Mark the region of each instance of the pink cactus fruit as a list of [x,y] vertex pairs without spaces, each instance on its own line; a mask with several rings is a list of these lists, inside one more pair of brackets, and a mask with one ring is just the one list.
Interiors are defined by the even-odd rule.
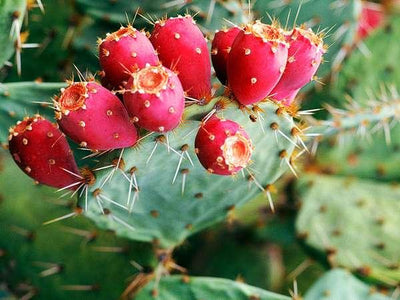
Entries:
[[188,96],[198,99],[204,99],[209,100],[211,93],[211,63],[206,41],[202,33],[195,23],[191,16],[180,16],[176,18],[170,18],[166,20],[161,20],[156,22],[154,29],[151,35],[150,39],[157,51],[162,64],[175,72],[176,71],[184,89]]
[[234,175],[243,168],[247,166],[250,160],[253,148],[250,138],[244,129],[237,123],[233,121],[221,119],[215,116],[213,116],[199,128],[195,141],[195,150],[200,162],[208,172],[220,175]]
[[228,59],[227,71],[228,75],[228,84],[234,95],[239,102],[244,105],[254,104],[267,97],[282,76],[285,68],[288,55],[288,47],[282,30],[276,22],[269,26],[258,21],[254,22],[245,26],[244,30],[239,33],[233,43]]
[[107,150],[128,147],[134,145],[137,139],[137,131],[133,124],[130,122],[129,115],[118,97],[102,86],[94,82],[77,82],[69,85],[66,89],[62,89],[61,95],[55,99],[56,113],[56,117],[62,131],[82,147],[88,148],[94,150]]
[[228,56],[235,38],[241,30],[239,27],[232,27],[230,28],[218,31],[215,34],[212,43],[211,57],[214,69],[215,69],[216,75],[222,84],[227,85],[227,62]]
[[129,78],[129,73],[133,71],[137,68],[142,68],[147,64],[155,65],[159,63],[159,60],[156,54],[156,52],[145,33],[137,30],[130,25],[126,27],[122,27],[118,30],[112,33],[107,35],[105,39],[101,39],[98,41],[99,47],[99,60],[103,71],[100,73],[102,77],[102,82],[105,87],[118,90],[122,88]]
[[297,27],[291,32],[286,34],[289,45],[288,56],[288,60],[283,74],[277,85],[273,89],[270,93],[270,98],[278,101],[288,106],[292,103],[300,89],[305,85],[312,80],[322,60],[322,56],[326,51],[321,35],[316,34],[310,29],[307,30],[301,27]]
[[162,66],[152,66],[148,66],[132,74],[131,78],[128,82],[126,90],[123,97],[125,106],[133,122],[140,127],[150,131],[167,132],[177,127],[181,121],[185,104],[184,92],[177,75],[170,70]]
[[366,1],[362,1],[362,8],[360,16],[358,25],[357,34],[360,39],[364,39],[371,34],[370,33],[383,24],[385,16],[384,8],[382,4]]
[[29,176],[38,182],[53,187],[60,188],[69,187],[73,189],[77,188],[79,177],[79,171],[66,138],[61,132],[56,125],[45,119],[38,114],[33,117],[27,117],[22,121],[18,122],[16,126],[10,128],[9,143],[9,149],[12,156],[17,165]]

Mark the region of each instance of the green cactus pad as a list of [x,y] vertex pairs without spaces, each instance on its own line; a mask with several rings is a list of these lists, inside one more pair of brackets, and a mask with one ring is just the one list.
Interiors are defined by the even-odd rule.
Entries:
[[4,64],[12,55],[14,53],[16,40],[19,33],[15,30],[11,31],[14,18],[13,15],[17,17],[19,25],[22,26],[22,22],[24,17],[25,11],[27,4],[27,0],[1,0],[0,3],[0,69]]
[[400,74],[398,66],[398,62],[400,58],[400,50],[397,46],[400,35],[400,17],[396,16],[389,20],[387,26],[377,31],[365,41],[365,48],[369,50],[367,56],[365,52],[357,51],[354,52],[344,66],[339,77],[338,84],[333,88],[342,95],[346,93],[353,97],[358,103],[367,103],[372,100],[380,99],[384,97],[384,90],[382,94],[382,87],[388,85],[393,85],[398,88],[400,84]]
[[174,275],[162,278],[159,283],[157,296],[154,296],[154,290],[155,286],[154,281],[147,284],[133,299],[138,300],[147,300],[151,299],[164,300],[174,300],[178,299],[183,300],[213,299],[224,300],[247,300],[251,299],[268,300],[288,300],[291,298],[281,295],[280,295],[241,283],[225,279],[206,277],[194,277]]
[[[96,172],[97,181],[90,189],[87,202],[84,194],[79,200],[79,205],[88,211],[84,213],[100,227],[115,230],[118,234],[135,240],[150,241],[158,241],[162,247],[176,246],[188,236],[225,218],[228,212],[235,207],[248,201],[261,192],[262,188],[273,183],[287,168],[287,164],[293,150],[295,138],[290,135],[294,125],[292,118],[271,102],[259,105],[265,111],[259,115],[256,122],[251,121],[249,114],[241,111],[233,104],[217,114],[231,120],[234,120],[243,126],[250,136],[254,147],[252,158],[253,163],[245,170],[234,177],[228,177],[208,174],[198,161],[194,149],[194,139],[201,122],[192,120],[186,112],[186,120],[183,125],[168,135],[168,140],[156,142],[160,135],[154,134],[141,141],[138,146],[124,150],[122,157],[122,170],[107,169]],[[121,152],[117,151],[101,160],[100,168],[116,164]],[[270,128],[278,124],[279,131],[292,140],[292,144],[276,130]],[[188,151],[183,154],[180,148],[188,144]],[[132,199],[136,199],[134,206],[129,213],[129,206],[133,203]],[[138,183],[139,193],[135,188],[135,177]],[[105,184],[106,179],[110,177],[113,171],[113,178]],[[174,185],[172,182],[177,169],[177,175]],[[178,170],[178,164],[181,159],[181,164]],[[107,214],[102,213],[105,207]],[[197,113],[192,111],[192,116]],[[134,168],[135,172],[130,172]]]
[[[397,180],[400,176],[397,164],[399,158],[397,154],[399,145],[400,129],[398,125],[400,100],[398,88],[400,84],[400,71],[396,66],[400,58],[400,50],[395,46],[400,35],[400,18],[396,17],[389,20],[387,27],[376,32],[364,42],[369,51],[369,55],[356,50],[350,57],[340,73],[338,83],[332,87],[331,92],[336,99],[341,109],[328,109],[332,123],[328,130],[324,130],[324,135],[337,135],[336,139],[323,144],[316,159],[319,166],[339,174],[352,175],[366,178],[386,180]],[[348,102],[347,94],[353,99]],[[326,96],[326,101],[331,101]]]
[[144,267],[151,267],[155,265],[155,256],[150,245],[141,243],[134,243],[117,238],[111,233],[107,233],[97,230],[89,221],[82,217],[78,217],[47,225],[41,225],[46,221],[71,213],[70,207],[75,200],[70,198],[59,199],[52,189],[37,186],[17,168],[15,164],[0,151],[1,164],[5,167],[0,174],[0,282],[6,283],[19,299],[31,292],[34,299],[41,300],[56,299],[60,300],[69,299],[117,299],[125,288],[127,278],[139,272],[129,261],[134,261]]
[[398,285],[400,281],[400,251],[398,242],[400,221],[397,215],[400,210],[400,187],[364,180],[351,179],[329,176],[309,176],[300,181],[298,185],[298,191],[302,204],[296,223],[298,235],[306,245],[315,251],[326,260],[332,266],[344,267],[366,278],[389,285]]
[[374,180],[389,181],[395,181],[400,179],[400,171],[398,167],[400,163],[400,158],[398,154],[400,146],[400,127],[397,123],[395,127],[390,129],[390,137],[391,141],[388,145],[387,139],[382,128],[379,132],[374,134],[370,139],[358,137],[354,139],[354,134],[350,133],[342,134],[338,137],[333,138],[327,142],[320,144],[316,158],[316,162],[319,168],[323,169],[338,175],[347,175]]
[[373,291],[370,286],[367,285],[344,270],[336,269],[327,273],[315,283],[313,287],[306,293],[304,300],[376,300],[390,300],[391,298],[382,294]]
[[[18,121],[29,115],[39,113],[51,120],[54,119],[54,112],[51,108],[51,98],[55,95],[59,93],[60,88],[65,87],[66,83],[50,83],[28,82],[20,82],[14,83],[0,84],[0,143],[4,144],[8,142],[8,129]],[[44,104],[49,102],[49,105]],[[37,102],[43,102],[43,104]]]

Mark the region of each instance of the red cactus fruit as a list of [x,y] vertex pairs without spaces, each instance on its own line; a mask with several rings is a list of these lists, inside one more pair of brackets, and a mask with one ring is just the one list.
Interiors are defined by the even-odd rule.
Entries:
[[228,84],[238,101],[244,105],[253,104],[265,98],[270,93],[281,77],[285,68],[288,55],[288,46],[283,35],[283,31],[277,24],[267,25],[257,21],[245,26],[244,30],[239,33],[233,43],[232,48],[229,54],[227,67],[228,79]]
[[137,131],[133,124],[130,122],[128,113],[119,99],[107,89],[94,82],[77,82],[62,90],[61,95],[55,99],[56,113],[56,118],[60,126],[61,130],[82,147],[97,150],[107,150],[128,147],[134,145],[137,139]]
[[129,79],[129,74],[137,68],[142,68],[148,63],[152,65],[158,64],[159,60],[153,47],[146,34],[137,30],[130,25],[126,27],[122,27],[118,30],[108,35],[105,39],[99,40],[99,61],[103,70],[101,73],[103,85],[110,89],[121,89]]
[[78,168],[75,161],[68,143],[65,137],[57,127],[57,125],[50,122],[39,115],[33,117],[27,117],[22,121],[18,122],[16,126],[10,128],[9,143],[9,150],[14,160],[21,169],[29,176],[38,182],[52,187],[61,188],[71,186],[72,190],[78,186],[76,184],[80,179],[72,174],[79,174]]
[[172,70],[176,71],[184,89],[188,96],[198,99],[209,99],[211,94],[211,63],[206,41],[200,30],[196,25],[191,16],[180,17],[157,21],[151,35],[150,39],[157,51],[162,64]]
[[358,25],[357,34],[360,39],[363,39],[370,35],[371,32],[382,25],[383,21],[384,23],[385,15],[384,8],[382,4],[366,1],[362,1],[362,8],[360,16]]
[[162,66],[148,66],[133,74],[127,85],[128,91],[125,92],[123,97],[125,106],[132,119],[138,126],[150,131],[167,132],[177,127],[182,117],[185,104],[184,92],[177,75],[170,70]]
[[208,172],[220,175],[234,175],[243,168],[247,166],[250,160],[253,148],[250,138],[244,129],[236,122],[229,120],[220,119],[215,116],[211,118],[200,127],[195,140],[195,150],[200,162]]
[[212,61],[216,74],[217,78],[219,79],[222,84],[227,85],[227,62],[228,56],[235,38],[241,30],[239,27],[231,27],[231,28],[219,31],[216,32],[212,43],[211,57]]
[[284,73],[278,83],[270,93],[270,97],[288,106],[292,103],[300,89],[305,85],[312,80],[322,60],[322,56],[326,51],[322,38],[318,34],[313,33],[311,29],[307,30],[303,28],[297,27],[292,32],[287,34],[287,40],[290,46],[288,52],[288,59]]

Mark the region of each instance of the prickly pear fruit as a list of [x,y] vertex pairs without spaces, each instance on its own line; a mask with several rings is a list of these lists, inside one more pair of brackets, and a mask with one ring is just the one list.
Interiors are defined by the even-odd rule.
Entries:
[[143,68],[147,63],[153,65],[158,64],[159,60],[151,43],[145,34],[128,25],[127,27],[122,27],[118,30],[108,35],[105,39],[99,40],[99,60],[103,71],[99,73],[102,75],[102,82],[104,86],[110,89],[121,89],[129,79],[129,74],[137,68]]
[[366,1],[361,2],[362,7],[357,30],[357,34],[360,39],[363,39],[370,35],[371,32],[380,26],[384,23],[385,15],[384,8],[382,4]]
[[57,125],[50,122],[39,115],[32,117],[27,117],[16,125],[10,129],[9,142],[9,150],[14,160],[21,169],[29,176],[39,183],[58,188],[69,187],[75,189],[79,183],[79,171],[66,138],[57,127]]
[[222,84],[227,85],[227,62],[228,56],[235,38],[241,30],[240,28],[235,26],[228,29],[217,31],[214,36],[212,43],[211,57],[214,69],[215,69],[216,75]]
[[307,30],[303,28],[297,27],[292,32],[287,34],[286,37],[289,44],[288,59],[284,72],[278,83],[270,93],[270,97],[288,106],[292,103],[300,89],[305,85],[312,80],[322,60],[322,56],[326,51],[322,38],[318,35],[314,33],[311,29]]
[[220,175],[234,175],[243,168],[247,166],[250,160],[253,148],[250,138],[244,129],[237,123],[233,121],[221,119],[215,116],[214,116],[200,126],[195,141],[195,150],[200,162],[208,172]]
[[82,147],[88,148],[94,150],[107,150],[128,147],[134,145],[137,139],[137,131],[133,124],[130,122],[128,113],[119,99],[107,89],[94,82],[75,82],[65,89],[63,89],[61,95],[55,99],[56,113],[56,117],[62,131]]
[[128,88],[123,97],[125,106],[132,119],[138,126],[150,131],[167,132],[177,127],[182,117],[185,104],[184,91],[177,75],[170,70],[162,66],[148,66],[133,74],[126,87]]
[[154,29],[151,35],[150,39],[157,51],[162,64],[172,70],[176,71],[184,89],[188,96],[198,99],[209,99],[211,94],[211,63],[206,41],[200,30],[195,23],[191,16],[180,16],[176,18],[170,18],[166,20],[160,20],[156,22]]
[[229,54],[227,67],[228,79],[228,84],[234,95],[241,104],[246,105],[255,103],[263,99],[268,96],[281,77],[285,68],[288,55],[288,47],[282,30],[278,24],[267,25],[257,21],[245,26],[244,30],[239,33],[233,43],[232,48]]

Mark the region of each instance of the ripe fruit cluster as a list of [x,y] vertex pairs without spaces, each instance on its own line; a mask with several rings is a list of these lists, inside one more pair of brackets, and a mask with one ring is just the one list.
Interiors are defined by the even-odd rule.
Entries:
[[[134,146],[138,139],[138,129],[164,133],[174,129],[181,123],[185,104],[185,97],[198,99],[200,103],[207,103],[211,98],[211,62],[206,40],[190,15],[158,20],[150,37],[146,32],[137,30],[130,25],[122,28],[98,40],[101,84],[94,81],[71,82],[54,100],[57,126],[39,116],[25,119],[10,130],[10,151],[18,165],[30,176],[39,182],[56,187],[78,188],[77,177],[81,178],[65,135],[82,147],[92,150],[108,150]],[[300,26],[289,32],[285,31],[276,23],[269,25],[257,21],[241,27],[234,27],[216,33],[212,45],[212,60],[217,76],[223,84],[228,86],[237,101],[244,105],[254,104],[267,98],[280,102],[284,105],[290,105],[298,92],[314,75],[321,61],[325,50],[321,37]],[[200,123],[200,127],[195,141],[196,153],[202,165],[211,173],[223,175],[235,174],[250,162],[253,146],[249,136],[241,126],[234,121],[221,119],[214,115]]]
[[216,33],[212,45],[212,58],[217,76],[223,84],[227,84],[238,101],[244,105],[254,104],[266,98],[279,102],[287,106],[291,105],[300,89],[312,80],[322,60],[322,55],[326,52],[322,37],[303,27],[297,27],[290,31],[285,31],[274,21],[270,26],[257,21],[246,25],[242,28],[233,27]]

